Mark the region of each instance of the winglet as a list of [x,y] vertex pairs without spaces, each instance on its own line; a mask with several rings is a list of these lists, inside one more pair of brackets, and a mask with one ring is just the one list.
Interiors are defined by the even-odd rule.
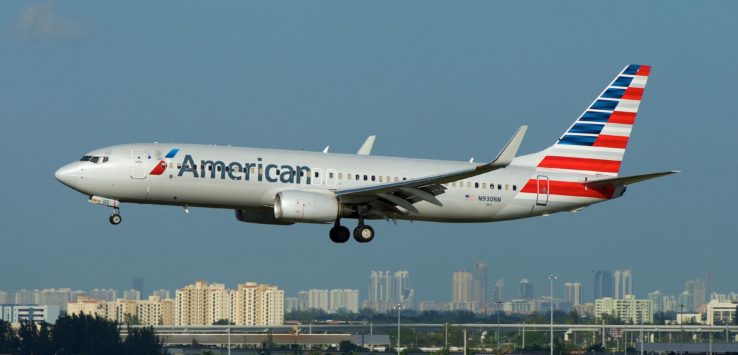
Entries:
[[369,135],[365,141],[359,149],[356,154],[361,155],[370,155],[376,136],[374,135]]
[[527,125],[522,125],[510,139],[494,160],[486,165],[492,167],[506,166],[510,164],[515,157],[524,137],[528,127]]

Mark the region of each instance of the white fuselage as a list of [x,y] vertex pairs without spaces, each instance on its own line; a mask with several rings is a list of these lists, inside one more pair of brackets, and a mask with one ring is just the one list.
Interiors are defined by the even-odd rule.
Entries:
[[[428,176],[473,167],[475,163],[449,161],[283,150],[246,148],[208,145],[151,143],[112,146],[90,152],[85,156],[100,157],[97,163],[86,161],[73,162],[59,169],[55,176],[64,184],[88,196],[100,196],[124,202],[232,209],[272,209],[277,192],[289,190],[303,190],[332,194],[337,190],[368,186]],[[569,172],[543,171],[535,167],[541,156],[535,154],[516,158],[510,165],[502,169],[455,182],[443,184],[446,191],[436,197],[443,205],[437,206],[425,201],[414,203],[419,212],[392,216],[401,219],[450,222],[482,222],[522,218],[567,210],[573,210],[607,199],[584,196],[566,196],[549,194],[548,180],[584,181],[584,177]],[[165,157],[175,146],[178,150],[172,158]],[[537,186],[539,178],[544,188],[538,187],[531,191],[530,184]],[[164,162],[158,173],[153,170]]]

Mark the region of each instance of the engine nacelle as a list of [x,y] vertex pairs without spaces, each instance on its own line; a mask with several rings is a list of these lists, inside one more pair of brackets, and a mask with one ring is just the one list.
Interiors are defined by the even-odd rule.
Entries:
[[235,210],[236,219],[242,222],[263,224],[286,225],[294,224],[294,222],[279,220],[276,219],[272,208],[266,207],[259,208],[258,206],[254,208],[241,209]]
[[333,196],[315,192],[292,190],[279,192],[275,197],[274,208],[274,217],[278,220],[283,221],[306,222],[321,223],[332,222],[336,220],[340,212],[340,207],[337,199]]

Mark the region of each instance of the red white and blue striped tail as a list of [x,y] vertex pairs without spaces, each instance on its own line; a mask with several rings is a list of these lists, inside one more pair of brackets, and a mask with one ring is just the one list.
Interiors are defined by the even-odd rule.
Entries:
[[546,170],[567,171],[588,174],[596,174],[617,176],[651,69],[649,65],[628,65],[607,87],[569,129],[562,136],[554,145],[545,151],[545,155],[538,165],[539,169]]

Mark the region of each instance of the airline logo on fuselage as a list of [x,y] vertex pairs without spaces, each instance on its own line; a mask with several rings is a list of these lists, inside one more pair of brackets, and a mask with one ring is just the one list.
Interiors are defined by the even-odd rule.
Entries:
[[184,158],[178,174],[179,178],[189,173],[195,178],[225,179],[250,181],[250,180],[299,184],[302,183],[311,184],[311,168],[307,166],[297,165],[293,166],[284,164],[265,164],[260,156],[256,163],[243,163],[235,161],[231,162],[225,162],[218,160],[200,160],[198,165],[192,156],[188,154]]

